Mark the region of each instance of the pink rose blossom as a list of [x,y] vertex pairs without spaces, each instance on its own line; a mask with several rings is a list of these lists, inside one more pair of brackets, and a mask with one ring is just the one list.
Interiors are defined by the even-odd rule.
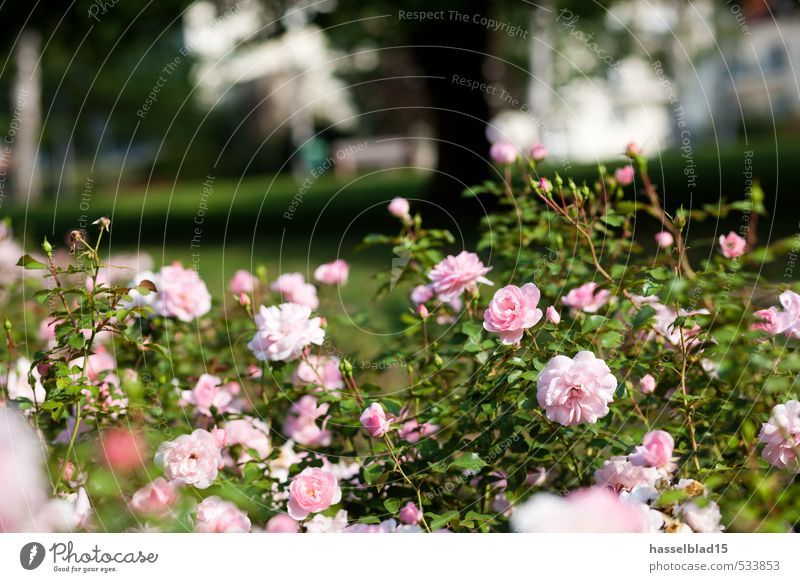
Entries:
[[538,493],[517,508],[511,518],[511,525],[515,531],[527,533],[639,533],[647,531],[647,524],[643,514],[634,504],[623,501],[610,489],[599,487],[576,490],[565,497],[561,497],[548,493]]
[[426,319],[428,318],[430,314],[428,309],[427,308],[424,304],[421,304],[417,306],[416,314],[422,319]]
[[782,333],[789,337],[800,339],[800,295],[792,291],[788,290],[779,295],[779,300],[784,310],[776,314],[776,325],[777,333]]
[[311,317],[311,308],[293,303],[285,303],[278,306],[272,306],[268,308],[262,305],[255,317],[257,331],[248,346],[258,360],[265,361],[289,361],[297,359],[302,355],[305,348],[310,344],[321,345],[324,340],[325,333],[321,326],[321,321],[319,317]]
[[760,320],[760,321],[752,325],[752,329],[756,331],[762,331],[773,336],[778,334],[778,312],[775,306],[754,312],[754,316]]
[[546,147],[541,143],[537,143],[531,148],[530,155],[531,159],[537,162],[542,161],[548,155],[548,151]]
[[228,287],[229,291],[235,295],[246,294],[252,294],[257,286],[258,280],[253,274],[246,270],[237,270],[229,282]]
[[614,175],[615,179],[619,185],[624,186],[630,185],[633,181],[635,176],[634,168],[630,165],[625,166],[620,168],[615,169]]
[[439,426],[426,422],[421,424],[414,418],[403,423],[398,433],[399,438],[413,444],[419,442],[420,438],[426,437],[435,433],[439,430]]
[[282,302],[291,303],[306,306],[312,309],[316,309],[319,304],[316,288],[312,284],[306,283],[302,273],[287,273],[279,276],[272,284],[270,288],[274,291],[280,293]]
[[347,514],[347,510],[339,510],[335,515],[331,517],[319,514],[315,515],[304,524],[307,533],[341,533],[345,531],[348,526]]
[[508,142],[497,142],[490,147],[490,156],[494,162],[502,164],[510,164],[515,162],[519,154],[519,148],[513,144]]
[[647,374],[641,378],[639,382],[639,388],[643,394],[650,394],[655,390],[656,386],[656,382],[654,376]]
[[765,446],[762,455],[771,465],[783,469],[788,469],[800,473],[800,461],[797,456],[797,451],[800,447],[800,403],[796,400],[790,400],[783,404],[779,404],[772,409],[772,415],[768,422],[763,424],[758,438]]
[[219,468],[222,464],[222,458],[220,450],[214,437],[210,432],[202,429],[197,429],[189,435],[181,435],[174,440],[165,442],[161,444],[155,457],[155,463],[163,466],[165,477],[171,481],[194,486],[200,489],[208,488],[217,477]]
[[211,311],[211,296],[205,284],[194,269],[183,267],[180,263],[176,262],[171,265],[162,267],[157,285],[157,310],[159,314],[168,317],[174,317],[185,322],[189,322]]
[[344,383],[340,369],[340,359],[334,356],[319,356],[311,354],[302,359],[294,373],[292,381],[295,386],[303,386],[310,384],[317,386],[317,388],[335,392],[344,388]]
[[212,416],[211,409],[215,408],[218,413],[237,411],[238,407],[233,403],[240,390],[238,383],[233,382],[223,385],[221,379],[209,374],[202,374],[192,390],[182,392],[181,401],[182,406],[191,405],[196,408],[197,413],[207,416]]
[[556,356],[549,361],[537,378],[537,398],[539,405],[545,409],[548,419],[566,426],[595,422],[609,412],[608,403],[612,402],[617,381],[604,361],[595,357],[593,353],[581,350],[573,359],[562,355]]
[[537,306],[541,296],[539,289],[532,283],[527,283],[520,288],[514,285],[509,285],[498,290],[484,312],[484,319],[483,328],[490,332],[498,333],[503,344],[510,345],[519,343],[526,329],[532,327],[541,320],[543,313]]
[[430,285],[417,285],[412,291],[410,297],[411,301],[416,305],[424,303],[430,300],[434,297],[434,292]]
[[270,431],[269,426],[264,422],[256,418],[244,417],[244,418],[227,421],[224,426],[224,445],[228,447],[237,445],[243,448],[242,453],[239,458],[239,464],[252,460],[249,451],[253,450],[258,454],[258,460],[265,460],[271,453]]
[[539,181],[539,186],[543,192],[547,193],[551,192],[553,188],[552,183],[548,178],[544,177],[542,177]]
[[614,456],[605,462],[602,468],[597,470],[594,475],[597,485],[609,487],[618,492],[623,491],[630,491],[641,486],[653,486],[663,475],[656,468],[636,465],[626,456]]
[[419,523],[423,516],[422,512],[413,501],[408,501],[401,509],[398,515],[401,521],[409,525],[415,525]]
[[735,233],[732,230],[728,235],[720,236],[719,241],[722,253],[726,258],[731,259],[737,258],[745,253],[747,245],[746,240]]
[[590,282],[571,290],[562,300],[564,305],[589,313],[596,313],[601,307],[607,303],[611,295],[610,291],[606,290],[598,290],[598,283]]
[[666,231],[660,231],[654,235],[655,240],[657,244],[660,248],[668,248],[674,244],[674,238],[672,234]]
[[177,492],[174,486],[162,477],[158,477],[153,481],[136,491],[131,500],[131,506],[135,511],[146,514],[157,515],[162,515],[168,512],[170,508],[176,501],[178,497]]
[[267,522],[266,529],[266,533],[286,533],[288,534],[299,533],[300,525],[292,518],[286,514],[278,514],[273,517]]
[[289,488],[288,512],[291,517],[299,521],[305,518],[311,513],[319,513],[341,501],[342,493],[335,476],[330,472],[317,468],[308,467],[293,478]]
[[658,468],[667,467],[672,463],[672,455],[674,448],[674,441],[672,436],[668,432],[661,430],[647,432],[643,439],[643,445],[636,447],[635,453],[630,456],[630,460],[634,465],[652,467]]
[[343,285],[347,284],[350,267],[348,263],[340,258],[329,263],[324,264],[315,269],[314,278],[321,283],[328,285]]
[[139,469],[144,463],[145,458],[149,456],[147,445],[139,434],[120,428],[100,432],[101,439],[99,444],[100,454],[106,464],[115,471],[124,472],[130,472]]
[[390,427],[390,422],[386,417],[385,411],[379,403],[374,403],[367,407],[363,412],[360,418],[361,425],[374,437],[383,437],[388,431]]
[[197,521],[195,531],[202,533],[245,533],[250,531],[251,523],[246,513],[240,510],[236,505],[217,496],[208,496],[197,506]]
[[319,427],[316,421],[327,413],[329,406],[327,402],[317,407],[317,398],[310,395],[304,395],[297,402],[293,403],[286,418],[283,429],[288,438],[304,446],[327,446],[331,441],[331,433],[326,429],[327,417]]
[[561,317],[559,313],[553,306],[549,306],[546,310],[545,316],[547,321],[555,325],[559,324],[561,320]]
[[410,205],[407,199],[400,197],[394,197],[388,205],[388,210],[390,214],[405,221],[410,219]]
[[450,301],[460,296],[465,291],[476,292],[478,283],[492,285],[494,284],[483,276],[490,271],[491,267],[485,267],[477,255],[463,250],[461,253],[455,256],[449,255],[435,266],[428,275],[432,282],[431,287],[438,297],[444,301]]
[[681,514],[683,518],[695,533],[717,533],[722,532],[724,528],[720,525],[721,519],[721,514],[719,506],[714,501],[708,501],[703,507],[692,501],[683,504],[681,508]]

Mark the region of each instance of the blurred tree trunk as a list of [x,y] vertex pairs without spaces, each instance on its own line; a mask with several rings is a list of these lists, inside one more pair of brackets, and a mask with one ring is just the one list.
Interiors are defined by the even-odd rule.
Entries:
[[17,201],[37,202],[41,197],[41,184],[37,160],[37,150],[41,127],[41,69],[39,61],[41,54],[41,35],[36,31],[28,29],[20,33],[15,52],[16,76],[12,89],[12,124],[16,124],[13,172],[14,195]]

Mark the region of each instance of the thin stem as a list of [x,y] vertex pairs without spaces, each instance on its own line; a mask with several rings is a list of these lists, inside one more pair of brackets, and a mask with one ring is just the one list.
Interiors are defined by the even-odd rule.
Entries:
[[431,533],[430,528],[425,518],[424,513],[421,491],[407,475],[402,468],[399,460],[395,454],[393,448],[393,444],[386,433],[384,435],[384,441],[394,462],[395,468],[401,475],[404,479],[416,492],[421,516],[421,522],[428,533]]

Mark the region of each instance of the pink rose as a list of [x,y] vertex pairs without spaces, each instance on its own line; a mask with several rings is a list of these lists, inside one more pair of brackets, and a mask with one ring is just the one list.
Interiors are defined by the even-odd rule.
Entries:
[[674,238],[672,234],[666,231],[660,231],[654,235],[655,240],[657,244],[660,248],[669,248],[674,242]]
[[566,296],[561,299],[564,305],[589,313],[596,313],[601,307],[607,303],[611,295],[610,291],[606,290],[598,290],[598,283],[590,282],[571,290]]
[[747,246],[746,240],[735,233],[732,230],[727,236],[720,236],[719,241],[723,255],[729,259],[734,259],[744,254]]
[[156,464],[163,466],[165,477],[170,480],[204,489],[209,487],[217,477],[219,468],[222,464],[222,458],[220,450],[214,437],[210,432],[202,429],[197,429],[189,435],[181,435],[174,440],[165,442],[161,444],[155,457]]
[[422,512],[413,501],[409,501],[405,506],[403,506],[398,515],[401,521],[409,525],[415,525],[419,523],[423,516]]
[[626,456],[614,456],[605,461],[603,467],[597,470],[594,476],[596,484],[611,488],[618,492],[623,491],[631,491],[640,486],[653,486],[662,476],[661,472],[652,467],[636,465]]
[[502,164],[512,164],[517,160],[519,153],[519,148],[513,144],[508,142],[497,142],[490,147],[490,157],[496,162]]
[[327,402],[317,407],[317,398],[310,395],[304,395],[297,402],[293,403],[286,418],[283,429],[287,437],[304,446],[328,446],[331,441],[331,433],[326,429],[327,417],[320,427],[315,421],[327,413],[329,406]]
[[175,487],[162,477],[158,477],[153,481],[135,492],[131,500],[131,507],[136,511],[140,513],[155,515],[162,515],[168,512],[170,507],[174,504],[178,497]]
[[483,276],[490,271],[491,267],[485,267],[477,255],[463,250],[461,253],[455,256],[449,255],[435,266],[428,275],[432,282],[431,287],[438,297],[444,301],[450,301],[460,296],[465,290],[474,293],[477,289],[478,283],[492,285],[494,284]]
[[531,148],[530,153],[530,158],[537,162],[542,161],[548,155],[548,151],[546,147],[541,143],[537,143]]
[[306,306],[312,309],[316,309],[319,304],[316,289],[313,285],[306,283],[302,273],[287,273],[279,276],[272,284],[270,288],[281,295],[281,299],[283,302],[296,304]]
[[383,437],[388,431],[390,427],[390,422],[386,417],[385,411],[379,403],[374,403],[367,407],[363,412],[360,418],[361,425],[374,437]]
[[255,317],[256,333],[248,345],[256,358],[262,361],[290,361],[299,358],[308,344],[322,345],[325,333],[321,326],[321,321],[319,317],[311,317],[311,308],[293,303],[285,303],[278,306],[266,307],[262,305]]
[[624,186],[630,185],[633,181],[635,176],[634,168],[630,165],[625,166],[620,168],[615,169],[614,175],[615,179],[619,185]]
[[761,331],[773,336],[778,334],[778,314],[777,310],[774,306],[767,309],[764,309],[754,312],[754,316],[760,320],[760,321],[752,325],[752,330]]
[[321,389],[335,392],[344,388],[344,383],[340,369],[340,359],[334,356],[319,356],[311,354],[302,359],[294,373],[292,381],[295,386],[304,386],[308,384],[314,385]]
[[288,515],[284,514],[278,514],[273,517],[267,522],[266,529],[266,533],[287,533],[291,534],[295,533],[299,533],[299,524],[292,518]]
[[509,285],[498,290],[485,311],[483,327],[490,332],[498,333],[503,344],[519,344],[525,330],[533,326],[541,320],[543,313],[537,306],[541,296],[539,289],[532,283],[527,283],[520,288],[514,285]]
[[593,353],[586,351],[581,351],[573,358],[561,355],[553,357],[538,376],[537,385],[537,398],[539,405],[545,409],[548,418],[565,426],[575,425],[583,423],[594,423],[609,412],[608,403],[612,402],[617,381],[604,361],[595,357]]
[[210,409],[214,408],[220,413],[224,413],[239,410],[234,404],[234,399],[240,390],[240,386],[234,382],[223,385],[221,379],[209,374],[202,374],[192,391],[182,391],[181,406],[193,405],[198,413],[207,416],[212,416]]
[[335,476],[330,472],[317,468],[308,467],[293,478],[289,488],[288,512],[291,517],[299,521],[305,518],[311,513],[318,513],[337,503],[341,500],[342,493]]
[[440,426],[425,422],[421,424],[414,418],[403,423],[398,432],[398,437],[412,444],[419,442],[420,438],[434,434],[439,430]]
[[410,205],[407,199],[400,197],[394,197],[388,205],[388,210],[390,214],[405,221],[410,219]]
[[430,300],[434,297],[434,292],[430,285],[417,285],[412,291],[410,297],[411,301],[416,305],[424,303]]
[[348,280],[350,266],[347,262],[341,259],[337,259],[329,263],[324,264],[320,266],[315,270],[314,277],[317,281],[327,285],[345,285]]
[[661,430],[647,432],[643,439],[643,445],[636,447],[636,451],[630,456],[630,460],[634,465],[641,466],[645,466],[658,468],[667,467],[672,463],[672,456],[674,448],[674,441],[672,436],[665,431]]
[[247,270],[237,270],[229,282],[228,287],[229,291],[235,295],[239,295],[243,293],[248,294],[252,294],[257,286],[258,279]]
[[251,523],[246,513],[240,510],[236,505],[217,496],[208,496],[197,506],[197,521],[195,531],[202,533],[245,533],[250,531]]
[[539,181],[539,186],[543,192],[548,193],[552,191],[553,187],[551,182],[548,178],[544,177],[541,177]]
[[140,435],[124,429],[111,429],[100,432],[99,452],[107,466],[115,471],[124,472],[129,472],[137,470],[144,464],[144,460],[148,455],[147,445]]
[[782,333],[789,337],[800,339],[800,295],[792,291],[788,290],[779,295],[779,300],[784,310],[776,315],[776,325],[777,333]]
[[796,452],[800,446],[800,403],[796,400],[790,400],[773,408],[771,417],[768,422],[763,424],[758,438],[765,446],[762,455],[771,465],[783,469],[789,469],[800,474],[800,462]]
[[180,263],[176,262],[171,265],[162,267],[158,283],[157,310],[159,314],[168,317],[174,317],[185,322],[189,322],[209,312],[211,308],[211,295],[196,270],[184,268]]
[[647,374],[641,378],[639,382],[639,387],[643,394],[649,394],[654,391],[656,386],[656,382],[653,376],[649,374]]
[[724,528],[721,524],[721,512],[719,507],[714,501],[709,501],[702,507],[693,501],[689,501],[681,506],[681,515],[685,521],[692,529],[695,533],[718,533],[722,532]]
[[250,450],[256,451],[259,460],[264,460],[270,455],[271,447],[269,426],[264,422],[258,419],[250,417],[227,421],[224,426],[224,444],[229,447],[236,445],[241,446],[243,450],[238,460],[240,464],[251,460]]
[[549,306],[546,310],[545,317],[548,322],[556,325],[560,323],[561,319],[559,312],[552,306]]

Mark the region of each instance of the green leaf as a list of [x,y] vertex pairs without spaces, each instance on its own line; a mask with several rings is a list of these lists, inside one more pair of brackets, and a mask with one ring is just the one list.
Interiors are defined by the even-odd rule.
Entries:
[[391,498],[384,500],[383,505],[388,512],[392,514],[396,514],[400,507],[402,502],[395,498]]
[[582,333],[588,333],[598,329],[607,321],[607,317],[600,315],[592,315],[585,321],[582,327]]
[[38,261],[29,255],[27,254],[22,256],[17,263],[17,265],[30,270],[39,270],[49,268],[45,264]]
[[656,314],[656,310],[650,305],[646,305],[637,311],[632,320],[632,324],[634,329],[638,329],[646,325],[652,317]]
[[448,469],[459,469],[474,472],[478,471],[487,465],[480,456],[475,453],[467,453],[454,460],[448,467]]
[[435,530],[447,525],[451,521],[459,518],[459,511],[455,510],[451,510],[441,515],[429,512],[426,514],[430,519],[429,526],[431,530]]
[[371,485],[376,483],[381,475],[383,471],[382,466],[378,463],[373,463],[366,466],[363,470],[364,478],[367,483]]

